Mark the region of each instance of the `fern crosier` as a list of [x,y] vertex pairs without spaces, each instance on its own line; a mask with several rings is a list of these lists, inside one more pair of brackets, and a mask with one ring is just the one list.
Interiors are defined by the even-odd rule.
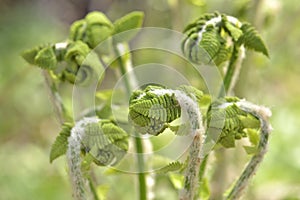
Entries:
[[244,137],[247,137],[247,133],[245,131],[246,128],[253,128],[257,129],[260,127],[258,119],[252,115],[246,112],[239,108],[237,104],[240,100],[235,97],[226,97],[226,98],[218,100],[212,103],[208,111],[207,118],[207,136],[209,139],[210,135],[216,135],[216,132],[221,131],[220,135],[217,142],[218,143],[227,148],[234,147],[235,145],[235,140],[238,140]]
[[[95,117],[91,117],[89,118],[85,118],[75,124],[71,131],[71,135],[68,139],[68,147],[66,153],[70,171],[70,176],[73,187],[73,192],[75,199],[79,200],[83,200],[88,199],[89,192],[87,188],[87,181],[83,174],[82,167],[82,153],[86,156],[91,156],[96,164],[101,165],[114,165],[118,163],[123,157],[126,153],[128,148],[128,134],[123,130],[107,120],[102,120]],[[62,145],[66,145],[64,141],[60,140],[58,141]],[[59,144],[54,147],[58,148]]]
[[[196,89],[191,86],[182,86],[175,90],[166,89],[161,87],[155,86],[149,86],[144,90],[138,90],[133,93],[130,99],[129,115],[129,119],[140,133],[144,134],[149,133],[147,134],[157,135],[163,132],[166,128],[171,127],[169,123],[180,117],[184,114],[186,119],[191,118],[198,120],[198,111],[192,110],[198,108],[197,102],[193,109],[189,104],[198,99],[202,97],[202,92]],[[197,128],[197,122],[189,122],[190,128]],[[178,128],[172,129],[178,133]],[[193,99],[190,102],[189,99]],[[195,93],[190,93],[193,91]],[[192,116],[185,116],[190,115]]]
[[235,52],[234,53],[234,49],[239,48],[245,46],[245,47],[262,53],[268,57],[268,52],[266,47],[264,43],[253,26],[248,23],[242,23],[237,19],[231,16],[228,16],[224,14],[220,14],[216,12],[211,14],[204,14],[194,22],[190,24],[185,28],[184,32],[186,35],[182,42],[182,50],[185,56],[190,60],[195,63],[202,64],[206,64],[212,62],[218,66],[224,62],[229,60]]
[[78,85],[86,85],[90,84],[93,80],[97,80],[103,69],[98,57],[87,45],[81,41],[70,41],[61,43],[43,45],[24,51],[22,54],[23,58],[29,63],[37,66],[43,69],[50,71],[52,75],[61,80],[66,81],[73,84],[75,83]]

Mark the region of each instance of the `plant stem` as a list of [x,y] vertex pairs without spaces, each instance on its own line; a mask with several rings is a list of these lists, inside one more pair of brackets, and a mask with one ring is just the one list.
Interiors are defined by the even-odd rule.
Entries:
[[259,165],[262,161],[267,149],[268,139],[270,134],[272,130],[272,128],[269,122],[269,118],[271,115],[271,111],[267,108],[260,106],[255,105],[249,102],[243,101],[237,103],[237,105],[243,110],[253,115],[259,119],[261,124],[261,135],[256,154],[254,155],[249,163],[244,170],[232,189],[230,191],[227,197],[225,198],[228,200],[234,200],[239,199],[247,185],[249,181],[253,176],[257,170]]
[[[220,98],[225,95],[230,95],[232,94],[237,81],[239,76],[242,65],[242,62],[245,56],[245,47],[241,46],[234,45],[227,69],[224,79],[224,89],[225,94],[223,94],[223,90],[221,89],[219,93],[219,98]],[[217,162],[216,160],[217,166],[217,167],[215,171],[215,178],[214,183],[215,181],[218,185],[217,189],[216,189],[213,197],[218,198],[222,197],[226,181],[225,180],[227,172],[227,161],[225,157],[226,157],[224,150],[225,149],[221,149],[221,150],[216,152]],[[204,164],[200,167],[205,170],[206,166],[206,163],[202,163]]]
[[[241,65],[244,58],[244,51],[245,51],[243,46],[239,47],[238,47],[235,45],[234,45],[232,53],[227,69],[224,79],[224,85],[225,93],[230,95],[232,93],[236,83],[241,69]],[[222,89],[219,94],[219,97],[223,96]]]
[[94,200],[100,200],[97,194],[97,192],[94,184],[91,178],[88,178],[88,181],[91,192],[93,196]]
[[43,69],[42,74],[44,77],[47,89],[49,93],[51,102],[52,102],[54,108],[54,112],[55,112],[60,124],[63,124],[65,120],[66,115],[65,112],[66,110],[62,102],[62,100],[58,92],[58,90],[55,84],[50,76],[48,71],[44,70]]
[[201,162],[200,153],[202,141],[202,137],[203,133],[199,128],[195,133],[192,143],[190,147],[189,158],[188,166],[187,166],[185,178],[184,189],[181,195],[180,200],[193,200],[195,196],[198,185],[198,176]]
[[180,200],[193,200],[198,192],[197,193],[198,188],[199,178],[198,178],[201,161],[202,140],[205,132],[204,127],[202,121],[202,116],[199,110],[198,104],[194,98],[190,98],[186,93],[179,91],[175,91],[175,96],[181,108],[181,117],[183,122],[188,122],[190,125],[190,129],[189,131],[193,138],[191,146],[189,148],[189,152],[188,163],[187,168],[185,174],[184,188],[180,193]]
[[143,152],[143,148],[142,141],[140,137],[139,138],[136,132],[135,143],[135,145],[137,154],[138,168],[139,171],[138,172],[139,192],[139,199],[142,200],[146,200],[147,198],[147,194],[146,177],[144,171],[144,163]]
[[[91,123],[98,123],[100,119],[94,118],[85,118],[80,121],[76,123],[74,127],[72,128],[70,137],[68,139],[68,147],[66,155],[68,163],[69,169],[70,179],[72,184],[73,190],[73,197],[77,200],[84,200],[89,199],[90,195],[91,192],[94,196],[93,189],[95,189],[91,187],[91,181],[87,180],[83,173],[81,169],[82,158],[81,157],[81,139],[83,138],[85,133],[84,126]],[[90,188],[86,187],[89,185]],[[92,190],[90,191],[88,189]],[[96,197],[95,200],[97,200]]]
[[208,155],[206,155],[202,161],[201,166],[200,164],[199,175],[199,183],[201,186],[201,184],[203,180],[203,178],[205,171],[208,158]]
[[[118,63],[119,63],[119,68],[121,73],[124,77],[125,84],[125,88],[127,92],[128,97],[130,96],[133,90],[132,88],[134,85],[134,77],[129,77],[129,74],[125,75],[131,70],[132,66],[130,56],[126,51],[125,51],[127,47],[123,44],[114,44],[113,46],[115,54],[116,54]],[[142,200],[146,200],[147,198],[146,174],[144,172],[145,169],[143,153],[144,153],[143,143],[141,139],[138,134],[139,133],[135,133],[135,145],[137,156],[138,170],[139,192],[139,199]]]

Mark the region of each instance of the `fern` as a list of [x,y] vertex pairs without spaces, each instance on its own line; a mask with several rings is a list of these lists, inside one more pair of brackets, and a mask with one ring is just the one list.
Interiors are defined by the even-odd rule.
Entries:
[[[176,90],[171,90],[165,89],[161,87],[154,87],[150,86],[152,87],[148,87],[143,91],[139,90],[134,92],[130,99],[129,115],[129,119],[138,131],[143,134],[149,133],[147,134],[157,135],[163,132],[167,127],[171,128],[169,123],[180,117],[183,108],[180,104],[178,97],[181,98],[190,98],[193,102],[198,100],[203,96],[202,92],[190,86],[181,86]],[[197,125],[192,123],[193,122],[188,122],[188,125],[184,128],[184,124],[181,128],[187,131],[192,125],[194,129]],[[179,127],[172,127],[172,131],[173,130],[179,131]],[[188,115],[193,115],[192,110],[188,110]],[[177,133],[182,132],[187,132],[182,130]],[[180,101],[186,101],[186,99],[182,100]],[[198,116],[192,116],[196,118]]]
[[126,153],[128,149],[128,134],[123,130],[109,121],[101,121],[98,123],[90,123],[85,126],[85,134],[81,141],[82,145],[82,150],[86,153],[90,154],[94,158],[94,162],[98,165],[114,165],[120,161]]
[[149,133],[150,134],[156,135],[163,132],[167,128],[167,124],[180,116],[181,110],[178,102],[173,94],[168,93],[160,95],[156,95],[154,91],[159,91],[159,90],[163,91],[163,88],[157,87],[147,87],[144,92],[140,91],[136,91],[131,98],[130,103],[129,114],[129,118],[137,130],[143,134]]
[[185,163],[182,163],[178,161],[174,161],[176,162],[172,162],[170,163],[166,166],[162,168],[155,172],[157,173],[164,174],[170,172],[178,171],[184,168],[185,167]]
[[224,26],[224,30],[231,36],[234,41],[234,42],[238,41],[238,40],[243,34],[242,30],[240,28],[228,21],[226,17],[224,17],[223,20]]
[[[227,99],[220,100],[216,102],[213,102],[208,112],[207,116],[208,116],[207,120],[208,130],[208,136],[213,133],[216,129],[221,131],[220,138],[219,136],[218,143],[227,148],[234,147],[235,145],[235,140],[238,140],[244,137],[247,137],[247,133],[245,131],[246,128],[255,128],[258,129],[260,125],[258,119],[255,118],[239,108],[236,104],[240,99],[234,98],[225,98]],[[250,123],[253,126],[249,127]]]
[[243,30],[243,35],[239,38],[238,43],[238,44],[242,45],[242,44],[247,48],[255,50],[255,51],[263,53],[265,56],[269,57],[268,49],[261,38],[258,33],[253,26],[248,23],[244,23],[241,28],[242,32]]
[[103,41],[107,39],[112,34],[113,30],[113,26],[109,19],[102,13],[100,12],[95,11],[90,13],[84,19],[76,21],[71,25],[70,30],[69,39],[74,41],[78,41],[79,40],[87,44],[88,44],[89,48],[94,49],[99,44]]
[[56,139],[51,148],[50,155],[50,163],[51,163],[57,158],[66,153],[68,145],[68,137],[70,136],[72,127],[73,125],[70,123],[65,123],[62,125],[62,129],[58,136],[57,135]]

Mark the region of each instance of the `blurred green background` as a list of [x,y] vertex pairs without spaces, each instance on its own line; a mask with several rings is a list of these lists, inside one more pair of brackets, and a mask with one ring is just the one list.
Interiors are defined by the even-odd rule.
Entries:
[[183,30],[184,26],[205,12],[219,11],[252,22],[261,33],[269,48],[271,56],[269,60],[260,55],[251,52],[247,54],[236,91],[237,96],[243,97],[255,103],[265,105],[271,108],[273,113],[272,124],[274,129],[270,141],[269,150],[244,199],[274,200],[281,199],[300,199],[300,135],[298,131],[300,127],[300,68],[298,63],[300,56],[300,3],[295,0],[187,0],[109,0],[97,1],[79,0],[53,1],[41,0],[18,1],[0,0],[0,7],[0,114],[0,200],[71,199],[71,191],[68,179],[65,160],[61,158],[50,165],[49,160],[49,153],[51,145],[60,129],[59,123],[55,117],[40,70],[25,63],[20,56],[20,52],[33,46],[44,43],[62,41],[67,37],[68,27],[73,21],[83,17],[90,11],[95,10],[103,11],[113,20],[133,10],[141,10],[145,12],[145,19],[144,26],[163,27],[179,31]]

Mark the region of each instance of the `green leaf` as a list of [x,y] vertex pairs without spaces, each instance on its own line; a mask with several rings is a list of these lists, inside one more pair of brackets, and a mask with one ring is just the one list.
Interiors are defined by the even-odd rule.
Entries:
[[103,120],[98,123],[92,123],[88,124],[85,128],[85,132],[84,136],[81,141],[83,148],[82,148],[84,152],[89,154],[94,157],[94,162],[98,165],[114,165],[118,163],[123,157],[126,153],[128,149],[128,134],[124,130],[107,120]]
[[260,128],[260,121],[252,115],[250,114],[245,115],[247,116],[238,116],[244,127],[256,129]]
[[[87,15],[85,19],[87,23],[87,27],[86,32],[87,41],[85,41],[89,44],[90,48],[94,48],[103,41],[110,37],[112,35],[113,31],[113,25],[111,22],[103,13],[99,12],[92,12]],[[109,42],[111,41],[107,41],[106,43],[101,45],[102,49],[100,50],[104,50],[104,48],[108,48],[109,46]]]
[[215,135],[214,130],[221,130],[221,133],[219,137],[218,142],[219,143],[226,148],[230,148],[235,146],[235,140],[240,139],[247,136],[244,130],[244,126],[240,119],[241,116],[247,116],[247,113],[236,106],[235,102],[239,100],[236,98],[226,98],[224,99],[220,99],[212,103],[208,111],[207,118],[207,123],[210,129],[208,129],[208,138],[210,134]]
[[70,27],[69,39],[70,39],[74,41],[81,40],[85,41],[86,40],[85,36],[86,28],[87,28],[86,23],[84,19],[80,19],[82,20],[78,20],[73,23]]
[[105,200],[107,199],[107,195],[109,191],[110,187],[110,186],[106,184],[102,184],[102,185],[97,186],[97,194],[99,198],[99,200]]
[[263,53],[265,56],[269,57],[268,49],[267,48],[262,39],[258,33],[253,26],[248,23],[244,23],[241,28],[242,32],[243,30],[243,35],[239,38],[238,43],[239,45],[243,44],[246,48],[255,50],[255,51]]
[[62,125],[62,129],[58,136],[57,135],[56,139],[51,148],[50,157],[50,163],[51,163],[57,158],[66,153],[68,145],[68,137],[70,136],[72,127],[73,125],[70,123],[65,123]]
[[203,200],[208,200],[210,196],[210,189],[209,182],[207,178],[203,178],[201,185],[199,188],[200,199]]
[[23,58],[24,59],[30,64],[35,65],[35,58],[38,53],[43,47],[39,46],[28,50],[23,51],[21,54],[21,55]]
[[145,89],[145,96],[137,101],[134,99],[130,102],[129,115],[130,120],[138,131],[143,134],[149,133],[150,134],[157,135],[163,132],[167,127],[167,123],[171,122],[180,116],[181,112],[181,108],[174,95],[165,94],[163,95],[154,95],[151,91],[152,88],[149,87]]
[[[132,39],[138,32],[138,30],[131,30],[134,29],[141,28],[144,16],[143,12],[135,11],[126,15],[119,19],[114,22],[114,35],[115,33],[114,39],[116,43],[119,43],[128,41]],[[125,33],[121,33],[124,32],[126,32]],[[127,32],[124,31],[129,31]]]
[[228,34],[232,37],[235,42],[238,41],[239,38],[243,35],[243,31],[239,28],[234,25],[228,21],[226,20],[224,23],[224,27],[226,32],[228,32]]
[[183,188],[184,184],[184,175],[176,173],[169,173],[169,178],[171,182],[175,189],[179,189],[178,190]]
[[227,148],[231,148],[235,147],[235,136],[233,135],[229,135],[225,137],[222,137],[219,141],[220,145],[221,143],[223,147]]
[[162,168],[155,172],[158,173],[165,173],[163,174],[170,172],[177,171],[183,168],[184,167],[184,163],[178,162],[180,161],[174,161],[176,162],[172,162],[170,163],[166,166]]
[[250,142],[252,143],[250,144],[256,145],[254,146],[258,145],[259,141],[259,131],[255,129],[249,128],[248,128],[244,130],[246,133],[248,137]]
[[257,153],[257,146],[243,146],[243,147],[248,155],[255,154]]
[[89,54],[91,50],[86,43],[83,42],[79,40],[78,41],[72,42],[71,41],[67,47],[67,50],[64,59],[69,62],[73,62],[80,66],[86,58],[88,54]]
[[217,54],[213,60],[215,64],[215,65],[219,66],[224,62],[229,60],[232,50],[232,49],[229,45],[228,47],[224,45],[221,45]]
[[46,69],[50,70],[55,69],[57,65],[57,61],[55,51],[53,47],[54,46],[48,46],[43,48],[37,53],[37,54],[34,59],[34,63],[40,67],[44,69]]

